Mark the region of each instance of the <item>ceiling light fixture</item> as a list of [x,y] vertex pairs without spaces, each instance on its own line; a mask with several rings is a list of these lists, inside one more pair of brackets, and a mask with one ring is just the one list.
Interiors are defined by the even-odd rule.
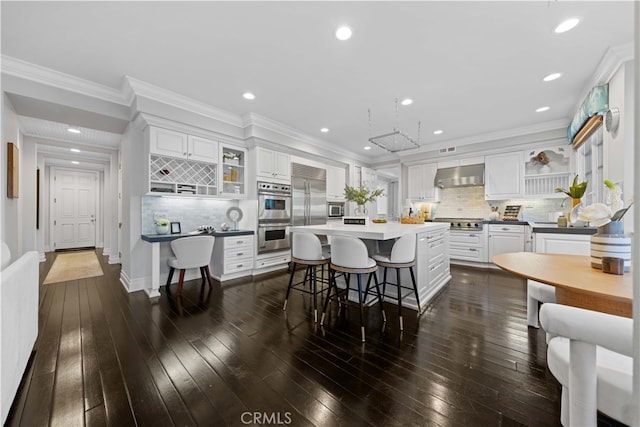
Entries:
[[73,152],[78,153],[82,151],[80,150],[75,148],[71,148],[70,151]]
[[81,132],[78,128],[72,127],[68,127],[67,130],[68,132],[76,134],[80,134]]
[[345,41],[351,38],[352,34],[352,31],[350,27],[346,26],[341,26],[336,30],[335,35],[338,40]]
[[248,100],[253,100],[255,99],[255,95],[253,93],[249,92],[246,92],[242,94],[243,97]]
[[406,98],[401,101],[401,105],[406,106],[407,106],[413,103],[413,100],[409,98]]
[[326,128],[322,128],[319,130],[323,133],[325,133],[329,132],[329,128],[328,128],[324,127]]
[[555,33],[563,33],[568,31],[572,29],[577,26],[580,22],[580,18],[575,17],[566,20],[559,24],[554,30]]
[[364,146],[363,148],[366,150],[370,150],[371,148],[371,146]]
[[70,163],[78,165],[80,163],[77,161],[73,161]]
[[396,97],[395,102],[395,124],[393,131],[383,134],[375,136],[372,136],[372,132],[371,109],[368,110],[369,122],[369,137],[368,142],[381,148],[389,152],[393,153],[406,150],[420,148],[420,130],[421,122],[418,120],[417,127],[417,138],[415,139],[405,133],[400,129],[399,122],[399,105],[400,101]]
[[543,78],[543,81],[548,82],[555,80],[561,77],[563,75],[560,73],[553,73],[548,75]]
[[537,112],[543,112],[549,110],[550,107],[548,106],[543,106],[545,107],[541,107],[535,110]]

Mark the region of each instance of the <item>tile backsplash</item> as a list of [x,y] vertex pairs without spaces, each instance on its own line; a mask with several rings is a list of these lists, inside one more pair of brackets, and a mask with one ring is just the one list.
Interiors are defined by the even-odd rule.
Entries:
[[560,208],[563,198],[532,199],[497,200],[495,201],[485,200],[485,192],[484,186],[476,186],[472,187],[468,187],[446,188],[441,190],[441,202],[432,204],[432,215],[435,217],[455,217],[488,218],[491,211],[491,206],[497,206],[502,215],[507,205],[523,205],[523,220],[528,221],[548,221],[549,213],[557,211],[569,211],[571,207],[571,200],[566,201],[563,208]]
[[180,222],[182,231],[186,232],[194,230],[200,225],[213,226],[219,230],[220,226],[223,222],[229,222],[226,216],[227,209],[232,206],[238,206],[238,200],[232,200],[202,199],[191,198],[144,196],[142,200],[141,214],[142,224],[142,234],[155,234],[154,212],[166,213],[166,218],[172,222]]

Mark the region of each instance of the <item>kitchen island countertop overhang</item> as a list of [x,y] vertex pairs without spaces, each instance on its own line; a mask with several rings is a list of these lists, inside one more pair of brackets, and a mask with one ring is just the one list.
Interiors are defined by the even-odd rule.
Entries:
[[382,240],[396,239],[408,233],[419,233],[437,230],[449,229],[449,223],[443,223],[405,224],[390,222],[388,223],[372,223],[366,226],[360,225],[329,224],[306,226],[295,226],[290,228],[290,232],[307,232],[317,234],[323,234],[328,236],[335,235],[347,235],[363,239]]

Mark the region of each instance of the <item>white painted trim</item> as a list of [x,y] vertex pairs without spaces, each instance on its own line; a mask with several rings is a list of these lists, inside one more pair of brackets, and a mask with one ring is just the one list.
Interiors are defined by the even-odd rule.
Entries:
[[2,55],[2,73],[8,75],[14,76],[60,89],[77,93],[98,99],[123,105],[130,106],[126,102],[125,98],[120,90],[64,73],[47,68],[12,57],[6,55]]
[[138,112],[134,118],[133,121],[137,128],[143,131],[149,126],[153,126],[202,137],[244,148],[246,148],[245,141],[240,139],[231,137],[227,135],[178,122],[151,114],[142,112]]
[[46,252],[39,252],[39,261],[41,262],[45,262],[46,260]]
[[134,97],[140,96],[177,107],[187,111],[242,128],[242,120],[240,116],[234,114],[188,97],[151,84],[134,78],[130,76],[125,76],[123,84],[124,92],[123,96],[132,101]]
[[107,248],[103,247],[102,254],[104,256],[109,256],[110,254],[110,248]]
[[[593,87],[602,84],[609,82],[614,75],[622,65],[626,62],[633,60],[634,56],[633,51],[633,43],[632,42],[625,44],[611,47],[606,51],[597,67],[596,68],[588,87],[583,92],[585,97]],[[583,101],[583,97],[579,99],[578,109]]]
[[148,293],[147,286],[151,282],[146,280],[146,278],[142,278],[130,279],[122,269],[121,271],[120,278],[120,282],[128,293],[144,290]]
[[108,260],[108,264],[120,264],[121,262],[120,258],[116,255],[118,254],[112,254],[114,255],[110,255]]

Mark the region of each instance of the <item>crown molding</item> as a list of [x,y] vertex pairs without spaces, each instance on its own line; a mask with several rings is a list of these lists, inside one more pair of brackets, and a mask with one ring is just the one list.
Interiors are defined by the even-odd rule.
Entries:
[[544,132],[555,131],[560,130],[565,131],[569,122],[569,118],[565,118],[527,126],[486,133],[462,138],[445,140],[433,145],[423,145],[418,149],[408,150],[398,157],[391,155],[383,157],[378,157],[374,163],[378,164],[399,159],[404,162],[414,160],[416,156],[421,158],[428,153],[438,153],[440,149],[451,147],[458,147],[485,143],[493,141],[515,138],[519,138],[530,135],[540,134]]
[[253,113],[248,113],[242,116],[243,126],[245,129],[245,139],[253,137],[251,127],[258,127],[310,145],[316,148],[320,148],[324,151],[328,151],[335,154],[339,154],[345,157],[368,163],[372,160],[366,156],[361,155],[345,149],[335,144],[316,138],[310,136],[301,132],[294,128],[269,118]]
[[129,106],[120,90],[64,73],[47,68],[12,57],[6,55],[2,55],[1,60],[1,69],[3,74],[13,76],[49,86],[121,105]]
[[154,85],[134,78],[129,76],[125,76],[123,84],[123,96],[132,104],[134,97],[142,97],[170,105],[184,110],[193,113],[220,121],[234,126],[241,127],[243,123],[240,116],[193,99],[188,97]]

